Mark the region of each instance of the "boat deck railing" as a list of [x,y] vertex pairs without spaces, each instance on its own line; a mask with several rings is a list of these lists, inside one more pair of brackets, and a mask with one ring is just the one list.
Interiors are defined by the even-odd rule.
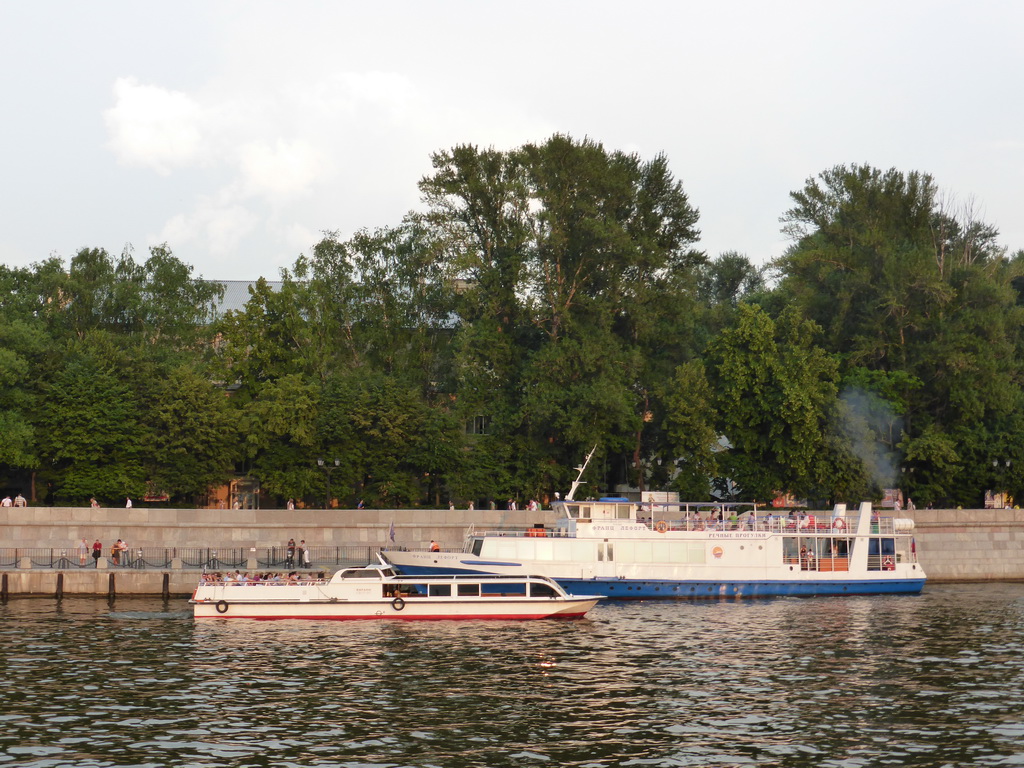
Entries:
[[308,586],[325,584],[330,580],[325,578],[304,578],[293,581],[287,580],[263,579],[248,579],[244,581],[233,579],[227,580],[214,574],[206,574],[207,578],[203,578],[200,582],[200,586],[230,586],[249,587],[292,586]]
[[[727,519],[721,520],[697,518],[686,518],[674,519],[650,517],[637,517],[636,522],[646,525],[651,531],[743,531],[835,536],[855,532],[857,521],[854,517],[827,517],[809,516],[802,520],[796,518],[772,516],[731,520]],[[895,535],[894,518],[880,518],[871,521],[871,533]]]
[[[857,519],[852,517],[809,516],[803,520],[792,518],[767,515],[763,517],[729,520],[719,520],[694,517],[677,519],[652,517],[638,517],[633,520],[613,520],[608,522],[636,523],[646,526],[649,530],[658,532],[679,531],[718,531],[784,533],[800,535],[835,536],[855,533]],[[576,538],[575,534],[566,528],[507,528],[484,530],[477,530],[471,526],[468,532],[467,537],[527,537],[550,538]],[[892,535],[897,533],[893,517],[880,517],[871,522],[870,533]]]
[[[267,570],[307,568],[306,563],[299,563],[296,551],[289,555],[287,546],[256,547],[130,547],[119,554],[116,560],[111,556],[109,544],[102,553],[107,569],[168,569],[180,564],[181,569],[215,570],[252,568],[249,561],[256,560],[256,568]],[[51,568],[59,570],[96,569],[96,563],[92,556],[91,548],[84,554],[76,547],[48,548],[0,547],[0,569],[14,569],[27,565],[32,568]],[[373,546],[310,546],[308,568],[354,566],[374,561],[379,547]]]

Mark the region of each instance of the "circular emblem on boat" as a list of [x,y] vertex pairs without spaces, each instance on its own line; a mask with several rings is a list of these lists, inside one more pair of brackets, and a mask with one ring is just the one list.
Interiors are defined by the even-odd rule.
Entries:
[[723,550],[721,547],[717,546],[712,549],[712,554],[714,558],[719,559],[723,556]]
[[395,611],[399,611],[403,610],[405,605],[405,601],[400,597],[396,597],[392,602],[392,606]]
[[228,612],[228,604],[225,600],[221,600],[216,603],[215,608],[217,612],[222,614]]
[[664,533],[668,531],[669,527],[667,521],[662,520],[655,523],[655,530],[660,533]]

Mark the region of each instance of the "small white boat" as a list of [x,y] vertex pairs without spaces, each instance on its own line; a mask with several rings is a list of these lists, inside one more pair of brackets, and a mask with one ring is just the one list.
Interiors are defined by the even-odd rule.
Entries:
[[555,581],[543,576],[466,574],[424,577],[397,575],[388,565],[368,565],[338,571],[330,579],[306,579],[294,581],[272,581],[226,582],[205,580],[198,586],[191,600],[196,618],[301,619],[336,620],[376,619],[422,620],[502,619],[509,620],[582,618],[599,600],[599,596],[576,596],[567,594]]

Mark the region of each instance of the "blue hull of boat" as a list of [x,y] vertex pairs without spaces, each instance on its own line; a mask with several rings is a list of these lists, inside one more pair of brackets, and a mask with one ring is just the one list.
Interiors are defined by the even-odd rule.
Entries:
[[[763,581],[751,582],[702,580],[682,581],[603,579],[571,579],[555,578],[557,582],[570,594],[598,595],[610,599],[628,600],[647,599],[707,599],[777,597],[791,596],[802,597],[849,595],[920,594],[926,579],[866,579],[843,581]],[[467,568],[463,569],[402,566],[401,573],[411,575],[433,575],[475,572],[482,573],[487,571]]]

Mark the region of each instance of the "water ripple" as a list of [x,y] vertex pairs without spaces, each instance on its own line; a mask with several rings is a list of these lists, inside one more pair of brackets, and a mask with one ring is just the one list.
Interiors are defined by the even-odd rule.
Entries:
[[931,585],[921,597],[790,599],[739,602],[606,604],[579,622],[427,622],[421,623],[193,622],[182,601],[119,600],[112,611],[103,600],[15,601],[0,607],[0,765],[39,768],[127,766],[385,768],[443,766],[823,766],[843,768],[884,765],[1024,765],[1024,585]]

